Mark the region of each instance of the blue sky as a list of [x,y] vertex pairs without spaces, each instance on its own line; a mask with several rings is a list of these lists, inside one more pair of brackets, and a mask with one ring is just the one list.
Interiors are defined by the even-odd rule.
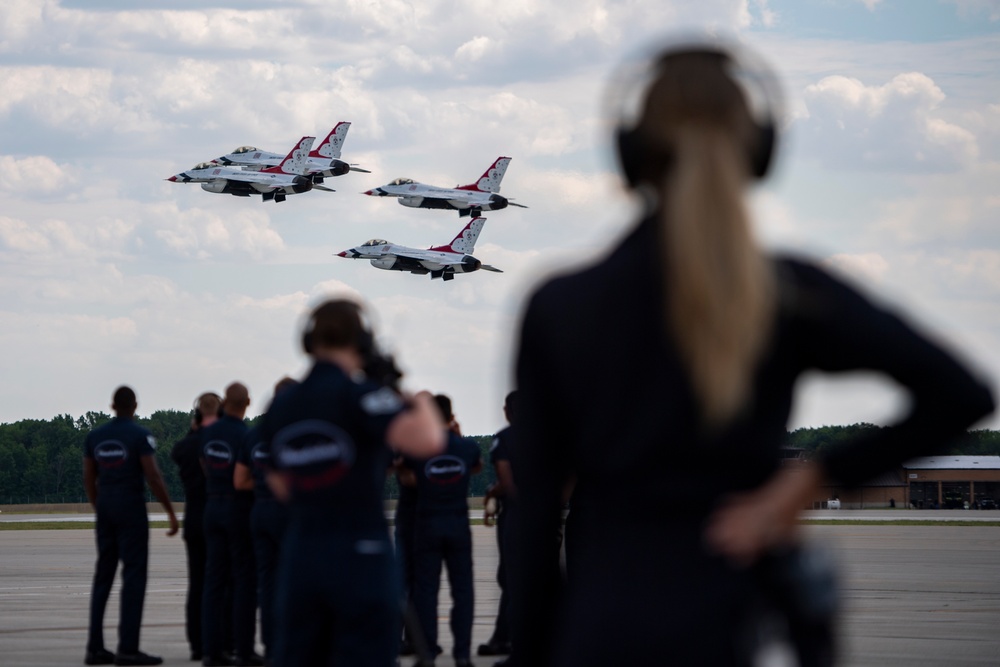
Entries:
[[[1000,196],[1000,2],[993,0],[768,0],[511,2],[318,2],[79,2],[67,0],[8,0],[0,6],[0,341],[0,422],[104,409],[116,384],[130,382],[140,395],[140,411],[187,407],[196,394],[240,378],[250,386],[254,411],[264,408],[277,378],[307,366],[294,344],[303,314],[325,295],[354,293],[371,304],[383,343],[401,357],[409,388],[449,392],[467,433],[490,433],[500,426],[520,308],[533,285],[549,274],[596,257],[630,226],[635,209],[615,176],[600,99],[617,63],[660,35],[679,29],[727,32],[763,54],[781,75],[787,101],[781,156],[774,179],[752,195],[760,234],[771,248],[810,255],[880,299],[891,300],[995,380],[1000,376]],[[462,226],[455,213],[410,209],[358,194],[401,175],[446,186],[473,181],[499,154],[513,156],[501,193],[531,207],[490,213],[475,255],[506,272],[464,275],[446,284],[333,256],[374,236],[417,247],[447,243]],[[282,152],[304,134],[324,135],[338,120],[352,121],[343,156],[373,171],[327,180],[336,193],[311,192],[277,204],[210,193],[162,179],[246,143]],[[889,420],[903,398],[883,381],[853,377],[804,381],[793,426]]]

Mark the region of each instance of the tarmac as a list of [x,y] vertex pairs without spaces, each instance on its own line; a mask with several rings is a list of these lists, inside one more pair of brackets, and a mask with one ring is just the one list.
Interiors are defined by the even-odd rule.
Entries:
[[[808,518],[835,518],[845,523],[805,526],[808,536],[832,554],[841,571],[840,665],[885,667],[1000,665],[1000,526],[949,526],[948,521],[999,521],[1000,512],[946,511],[842,511],[807,512]],[[0,530],[0,667],[81,665],[83,660],[90,588],[96,554],[93,530]],[[151,530],[150,576],[143,619],[142,650],[163,656],[166,665],[192,665],[184,636],[183,615],[186,580],[184,548],[180,536],[167,538],[163,529]],[[494,528],[473,525],[476,600],[472,647],[486,641],[492,632],[499,592],[495,579],[497,561]],[[439,639],[446,652],[436,662],[441,667],[450,667],[451,640],[447,621],[450,604],[447,583],[443,580],[439,608]],[[105,634],[108,647],[115,648],[119,588],[117,582],[106,613]],[[934,520],[934,525],[856,525],[851,520]],[[54,515],[0,515],[0,520],[53,519]],[[477,667],[492,665],[496,657],[473,657]],[[661,664],[671,665],[670,652],[665,652]],[[403,658],[401,665],[408,667],[413,659]]]

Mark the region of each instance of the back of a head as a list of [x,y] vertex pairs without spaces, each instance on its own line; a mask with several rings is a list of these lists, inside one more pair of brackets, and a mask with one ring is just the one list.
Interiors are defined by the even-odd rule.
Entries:
[[353,348],[364,354],[366,345],[370,345],[370,335],[363,324],[360,306],[355,302],[343,299],[333,299],[325,302],[315,308],[312,313],[304,335],[304,349],[311,354],[314,350],[323,348],[332,349]]
[[134,414],[137,406],[137,398],[134,390],[127,386],[120,386],[115,391],[113,395],[112,406],[113,410],[120,416],[130,416]]
[[445,423],[449,423],[454,420],[454,417],[451,398],[446,395],[442,394],[436,394],[433,398],[441,414],[442,418]]
[[200,424],[206,418],[210,418],[219,414],[222,402],[221,396],[213,392],[207,392],[200,395],[196,400],[196,421]]
[[226,413],[235,416],[242,417],[250,402],[249,392],[247,387],[243,384],[239,382],[232,382],[225,390],[223,405]]
[[646,90],[642,113],[630,137],[630,163],[623,158],[629,180],[653,191],[659,225],[665,294],[664,310],[669,339],[677,344],[708,427],[725,423],[737,415],[751,400],[751,379],[770,332],[774,310],[773,279],[770,267],[753,238],[746,201],[746,189],[752,177],[766,172],[770,148],[767,127],[755,121],[743,90],[733,76],[735,64],[729,54],[714,48],[686,48],[662,53],[652,64],[654,75]]

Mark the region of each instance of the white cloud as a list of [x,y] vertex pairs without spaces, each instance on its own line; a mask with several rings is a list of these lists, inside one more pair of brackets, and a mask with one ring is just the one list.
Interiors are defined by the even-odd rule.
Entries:
[[967,165],[979,155],[976,137],[966,129],[948,122],[933,114],[945,99],[943,91],[927,76],[917,71],[898,75],[882,86],[869,86],[857,79],[841,76],[829,76],[806,88],[804,97],[808,110],[807,119],[798,121],[806,147],[813,149],[814,156],[829,164],[844,167],[906,171],[952,171]]
[[49,193],[61,190],[73,184],[76,180],[75,175],[71,174],[67,165],[60,166],[47,156],[32,156],[19,159],[11,156],[0,155],[0,189],[8,192],[31,193]]
[[879,283],[890,268],[889,263],[880,255],[876,253],[866,253],[864,254],[835,254],[826,259],[825,264],[838,270],[862,283]]
[[960,16],[970,18],[985,14],[990,22],[1000,21],[1000,0],[944,0],[955,5]]
[[865,6],[869,10],[867,11],[873,12],[879,4],[880,5],[884,0],[856,0]]

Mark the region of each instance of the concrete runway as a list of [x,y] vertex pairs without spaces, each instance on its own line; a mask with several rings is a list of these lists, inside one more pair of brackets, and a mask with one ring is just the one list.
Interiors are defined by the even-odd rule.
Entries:
[[[1000,665],[1000,526],[950,526],[943,522],[940,526],[850,525],[806,526],[809,535],[832,550],[841,567],[844,610],[841,621],[841,666]],[[96,555],[92,530],[31,531],[0,531],[0,666],[82,665],[91,578]],[[191,665],[184,636],[183,609],[186,581],[184,549],[180,537],[167,538],[160,529],[152,530],[150,573],[143,624],[142,650],[165,657],[165,664]],[[473,647],[488,639],[497,604],[495,535],[491,528],[473,526],[476,598]],[[446,654],[437,663],[443,667],[451,665],[447,584],[442,584],[439,635]],[[107,611],[105,637],[109,648],[116,646],[117,583]],[[492,665],[496,658],[473,658],[478,667]],[[663,664],[670,664],[670,655],[664,655]],[[846,519],[850,511],[836,513]]]

